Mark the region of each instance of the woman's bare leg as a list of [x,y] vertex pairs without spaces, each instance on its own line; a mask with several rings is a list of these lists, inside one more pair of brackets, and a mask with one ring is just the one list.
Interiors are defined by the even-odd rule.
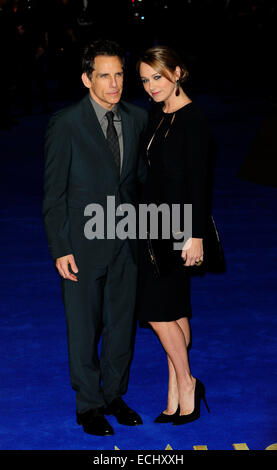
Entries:
[[179,404],[179,397],[178,386],[174,366],[168,354],[167,353],[168,369],[169,372],[168,385],[167,408],[162,413],[170,415],[175,413]]
[[[179,403],[179,397],[177,381],[175,370],[172,362],[170,358],[167,353],[168,368],[169,372],[168,389],[167,406],[166,410],[164,410],[163,414],[168,414],[170,415],[175,413]],[[188,348],[190,341],[190,327],[188,318],[184,317],[176,320],[178,324],[182,330],[185,338],[186,346]]]
[[[169,384],[170,392],[168,395],[168,405],[165,411],[167,414],[171,414],[175,412],[179,401],[180,407],[180,414],[186,414],[192,412],[194,407],[194,396],[195,380],[191,375],[187,352],[187,348],[189,340],[189,327],[188,320],[183,318],[179,321],[165,322],[149,322],[158,336],[171,362],[168,362],[169,368]],[[176,390],[176,382],[177,383],[178,397]]]
[[181,328],[185,337],[185,339],[187,347],[188,348],[191,339],[190,328],[189,320],[187,317],[183,317],[177,320],[176,320],[178,324]]

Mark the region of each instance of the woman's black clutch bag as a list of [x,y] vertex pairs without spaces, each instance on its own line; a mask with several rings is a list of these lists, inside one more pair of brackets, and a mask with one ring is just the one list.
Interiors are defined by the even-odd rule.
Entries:
[[[207,272],[216,273],[224,273],[226,270],[226,265],[224,253],[220,237],[212,214],[208,219],[205,235],[203,239],[204,259],[203,263],[199,266],[192,266],[186,267],[192,275],[196,274],[201,275]],[[181,252],[173,249],[172,244],[172,240],[151,240],[148,236],[147,241],[147,246],[150,259],[155,277],[157,277],[168,272],[176,263],[184,265],[184,263],[181,257]]]

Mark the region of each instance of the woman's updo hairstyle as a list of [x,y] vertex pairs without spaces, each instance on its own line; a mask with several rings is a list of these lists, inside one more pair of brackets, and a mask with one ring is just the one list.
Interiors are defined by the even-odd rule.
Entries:
[[168,71],[175,72],[176,67],[179,66],[181,70],[180,78],[179,79],[180,83],[184,83],[187,79],[189,74],[187,69],[178,55],[174,50],[167,46],[163,46],[159,45],[150,48],[146,50],[139,60],[137,64],[137,70],[139,71],[140,64],[143,62],[147,64],[154,69],[160,74],[166,78],[171,81]]

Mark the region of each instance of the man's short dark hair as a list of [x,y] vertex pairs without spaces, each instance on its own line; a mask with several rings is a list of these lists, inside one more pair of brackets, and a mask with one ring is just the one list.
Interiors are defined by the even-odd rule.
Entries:
[[82,70],[82,73],[86,73],[87,77],[91,79],[91,76],[94,69],[94,61],[95,57],[102,55],[107,56],[118,56],[121,61],[124,70],[125,64],[125,53],[123,49],[115,42],[110,40],[104,40],[100,39],[95,41],[91,43],[86,46],[83,53],[81,66]]

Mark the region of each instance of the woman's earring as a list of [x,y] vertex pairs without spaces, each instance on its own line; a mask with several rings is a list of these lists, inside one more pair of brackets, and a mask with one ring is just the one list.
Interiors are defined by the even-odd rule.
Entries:
[[180,92],[180,83],[178,79],[176,82],[176,88],[175,95],[178,96],[179,96]]

